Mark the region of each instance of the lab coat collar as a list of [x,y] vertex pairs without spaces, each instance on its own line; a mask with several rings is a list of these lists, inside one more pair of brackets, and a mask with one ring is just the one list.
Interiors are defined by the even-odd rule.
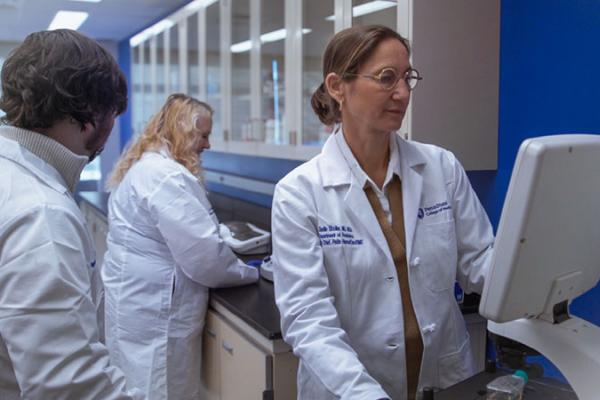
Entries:
[[412,260],[412,250],[418,217],[418,211],[421,201],[423,182],[422,172],[426,165],[426,158],[419,148],[410,142],[403,139],[398,135],[395,135],[399,150],[400,156],[401,178],[403,190],[402,190],[405,233],[407,260]]
[[81,173],[85,166],[89,161],[87,156],[76,154],[60,143],[49,137],[39,133],[8,125],[0,126],[0,135],[7,139],[15,141],[25,151],[27,151],[43,161],[49,166],[58,172],[69,191],[74,192],[80,178]]
[[[351,150],[343,134],[343,130],[340,130],[340,133],[335,135],[334,138],[343,157],[348,167],[351,171],[359,186],[364,188],[368,184],[376,191],[380,192],[380,190],[370,177],[366,173],[359,164]],[[394,174],[401,176],[400,162],[399,157],[399,150],[396,141],[392,138],[389,143],[389,147],[390,157],[384,182],[384,188],[392,179]]]
[[320,155],[318,165],[320,172],[320,174],[324,187],[348,184],[352,183],[352,172],[347,166],[341,151],[336,141],[335,135],[341,134],[339,130],[330,135],[324,145]]
[[[324,188],[348,185],[348,189],[344,195],[344,204],[350,215],[356,217],[355,224],[361,224],[377,244],[378,248],[388,256],[391,257],[388,245],[364,192],[364,182],[359,182],[348,165],[335,135],[342,135],[341,129],[337,129],[336,133],[329,137],[323,148],[319,164],[320,174]],[[418,147],[394,134],[393,137],[399,153],[400,176],[403,186],[403,203],[405,227],[407,258],[411,258],[412,248],[423,184],[422,172],[426,162],[426,158]]]
[[[357,180],[351,168],[347,167],[349,163],[355,163],[358,170],[360,167],[353,156],[347,163],[342,149],[337,141],[337,136],[342,134],[341,125],[327,140],[324,144],[319,162],[320,175],[324,187],[333,186],[348,185]],[[399,174],[402,180],[409,170],[426,164],[426,158],[417,147],[402,138],[397,133],[392,136],[395,143],[391,143],[391,146],[396,145],[398,150],[399,158],[399,168],[396,160],[393,158],[389,161],[394,163],[393,167],[393,172]],[[360,182],[355,182],[362,187],[365,185],[360,185]],[[342,135],[340,139],[344,140]]]
[[70,194],[69,186],[59,172],[52,166],[22,146],[16,141],[0,135],[0,157],[3,157],[21,166],[32,173],[42,182],[60,193],[66,193]]

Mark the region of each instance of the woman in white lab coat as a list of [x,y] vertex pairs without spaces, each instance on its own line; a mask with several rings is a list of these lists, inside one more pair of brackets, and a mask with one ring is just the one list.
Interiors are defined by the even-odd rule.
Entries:
[[219,237],[217,220],[206,196],[198,154],[208,148],[212,122],[212,110],[207,104],[182,94],[174,94],[152,119],[142,134],[124,154],[118,163],[109,183],[113,188],[109,202],[109,219],[108,248],[102,269],[102,276],[105,287],[106,338],[111,360],[122,368],[130,385],[144,390],[149,399],[196,400],[200,395],[201,337],[208,300],[208,287],[239,285],[257,281],[257,270],[242,263]]
[[319,155],[291,172],[276,186],[272,214],[275,295],[282,319],[283,336],[300,360],[298,376],[298,399],[417,399],[425,386],[446,387],[472,375],[474,367],[467,330],[454,296],[455,279],[466,292],[481,291],[493,243],[492,229],[462,167],[451,153],[438,147],[405,140],[395,133],[400,127],[413,89],[421,78],[410,63],[408,42],[394,31],[382,26],[358,26],[337,33],[328,45],[324,55],[323,83],[313,96],[313,108],[323,123],[337,126]]

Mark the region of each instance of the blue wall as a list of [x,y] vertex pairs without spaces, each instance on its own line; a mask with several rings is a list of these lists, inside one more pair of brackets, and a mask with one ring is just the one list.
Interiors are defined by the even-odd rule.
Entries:
[[[510,173],[520,144],[524,139],[537,136],[562,133],[600,133],[600,0],[502,0],[501,41],[499,138],[498,171],[493,184],[493,196],[486,195],[489,200],[482,200],[496,225],[510,177]],[[573,302],[571,312],[600,326],[600,285]],[[550,375],[558,374],[548,365],[544,365],[549,369]]]
[[132,135],[132,108],[133,88],[131,74],[131,53],[129,43],[129,39],[119,42],[118,47],[118,62],[121,69],[126,77],[128,86],[128,106],[126,110],[120,117],[119,123],[120,125],[120,142],[121,150],[126,146]]

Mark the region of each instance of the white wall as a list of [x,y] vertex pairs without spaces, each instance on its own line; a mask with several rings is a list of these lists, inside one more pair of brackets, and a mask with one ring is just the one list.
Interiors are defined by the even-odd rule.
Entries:
[[4,59],[8,56],[9,52],[19,44],[18,42],[8,42],[0,41],[0,58]]
[[[0,71],[1,69],[3,64],[8,55],[12,49],[16,47],[19,43],[15,42],[4,42],[0,41]],[[0,110],[0,117],[4,116],[4,111]],[[0,89],[0,96],[2,92],[1,86]]]

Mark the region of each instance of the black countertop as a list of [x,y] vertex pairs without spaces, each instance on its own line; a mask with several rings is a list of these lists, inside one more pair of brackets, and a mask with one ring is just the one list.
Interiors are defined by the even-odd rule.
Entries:
[[258,282],[253,284],[238,287],[215,289],[210,289],[211,298],[223,305],[228,310],[255,329],[264,336],[270,340],[282,339],[280,324],[280,314],[275,304],[273,283],[262,278],[260,278]]

